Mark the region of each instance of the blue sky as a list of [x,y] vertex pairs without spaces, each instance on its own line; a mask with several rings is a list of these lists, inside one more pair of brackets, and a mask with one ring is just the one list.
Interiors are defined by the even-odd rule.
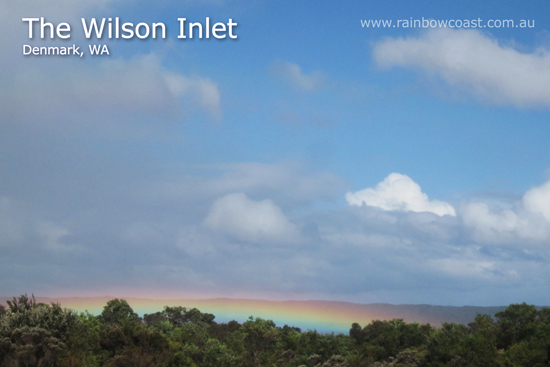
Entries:
[[[4,5],[1,13],[0,104],[0,288],[5,297],[27,292],[45,296],[112,295],[235,297],[283,299],[324,299],[363,302],[500,305],[518,302],[549,304],[550,186],[549,166],[550,42],[547,3],[418,1],[283,2],[269,1],[162,1],[155,3],[125,0],[39,2],[31,0]],[[120,17],[121,22],[165,22],[168,39],[85,40],[80,18]],[[530,20],[534,28],[367,28],[360,25],[366,19],[400,20],[409,18],[447,20]],[[216,22],[236,21],[236,39],[178,39],[178,18],[204,22],[205,16]],[[72,25],[71,39],[29,40],[23,17],[44,17],[53,23],[66,22]],[[23,56],[24,45],[79,46],[85,57]],[[110,55],[91,56],[88,44],[107,44]]]

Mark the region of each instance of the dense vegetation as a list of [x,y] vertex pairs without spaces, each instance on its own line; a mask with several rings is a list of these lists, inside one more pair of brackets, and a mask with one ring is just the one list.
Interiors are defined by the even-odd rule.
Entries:
[[333,367],[340,366],[403,367],[468,366],[491,367],[537,367],[550,365],[550,309],[525,304],[514,304],[494,316],[480,315],[469,325],[447,323],[439,328],[413,323],[406,323],[402,320],[374,321],[363,327],[355,323],[351,327],[349,334],[324,334],[288,326],[278,327],[271,321],[253,317],[241,324],[235,321],[220,323],[214,322],[214,315],[182,307],[165,307],[163,311],[139,317],[124,300],[116,299],[109,301],[99,317],[62,308],[57,304],[37,304],[33,297],[21,296],[0,307],[0,365],[5,367],[28,366],[104,366],[153,367],[200,366],[209,367],[232,366],[282,366]]

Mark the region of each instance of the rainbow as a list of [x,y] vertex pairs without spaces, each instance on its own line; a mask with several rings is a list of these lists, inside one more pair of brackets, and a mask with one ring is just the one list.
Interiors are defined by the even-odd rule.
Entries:
[[[197,308],[202,312],[215,314],[217,322],[226,322],[235,320],[241,323],[246,321],[250,316],[272,320],[279,326],[287,325],[299,327],[303,330],[315,330],[322,332],[348,333],[352,323],[356,322],[363,326],[374,320],[388,320],[398,318],[403,319],[407,322],[429,323],[437,327],[443,322],[457,322],[448,318],[450,314],[441,312],[442,306],[373,304],[362,304],[332,301],[273,301],[246,299],[216,298],[210,299],[157,299],[123,297],[139,315],[160,311],[166,306],[182,306],[188,308]],[[36,297],[37,301],[47,303],[53,302],[60,303],[63,307],[73,309],[79,312],[88,312],[94,315],[99,315],[107,302],[116,297],[76,297],[56,298]],[[461,307],[450,307],[457,309]]]

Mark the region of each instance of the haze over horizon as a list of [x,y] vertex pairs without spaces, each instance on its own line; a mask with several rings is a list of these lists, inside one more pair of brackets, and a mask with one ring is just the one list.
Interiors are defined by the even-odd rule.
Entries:
[[[49,297],[95,296],[170,298],[239,298],[281,300],[330,300],[360,303],[503,306],[513,303],[550,304],[550,124],[550,5],[545,3],[420,1],[408,5],[398,1],[286,3],[269,0],[167,0],[153,4],[131,0],[31,1],[3,3],[0,22],[0,296],[10,297],[26,293]],[[80,19],[119,17],[123,22],[166,23],[167,39],[85,39]],[[491,28],[377,28],[361,26],[364,19],[404,20],[424,19],[532,20],[535,27]],[[236,39],[178,39],[178,18],[204,23],[207,16],[213,22],[235,22]],[[70,23],[71,39],[28,37],[27,17],[42,17],[55,24]],[[86,56],[23,56],[23,46],[69,46],[78,45]],[[108,45],[109,55],[93,56],[87,51],[90,44]]]

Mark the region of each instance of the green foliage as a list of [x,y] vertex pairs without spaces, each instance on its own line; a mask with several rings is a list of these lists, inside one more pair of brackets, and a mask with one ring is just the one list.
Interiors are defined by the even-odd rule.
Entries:
[[231,366],[235,365],[239,358],[223,343],[216,339],[208,339],[204,349],[204,352],[202,361],[201,366],[206,367]]
[[102,349],[108,352],[108,354],[104,365],[121,367],[126,366],[163,366],[166,362],[170,360],[169,345],[168,339],[164,337],[161,333],[154,329],[137,322],[126,322],[122,324],[111,323],[104,325],[100,333],[100,345]]
[[167,322],[175,327],[179,327],[187,323],[199,323],[212,324],[215,317],[213,314],[199,312],[201,311],[195,308],[188,310],[184,307],[176,306],[178,307],[173,307],[165,306],[163,311],[152,314],[144,314],[144,320],[147,325],[156,325],[162,322]]
[[507,309],[502,312],[496,314],[498,329],[497,333],[499,346],[505,348],[505,354],[502,358],[508,365],[515,366],[527,366],[531,367],[548,366],[550,363],[550,309],[546,308],[538,310],[534,306],[523,303],[510,305]]
[[112,300],[108,301],[101,314],[98,319],[103,323],[108,324],[122,324],[128,322],[139,322],[140,320],[139,316],[137,315],[125,300],[117,299]]
[[35,298],[24,295],[7,302],[7,307],[0,307],[0,366],[13,367],[41,366],[50,367],[226,367],[281,366],[300,367],[549,367],[550,343],[550,309],[541,309],[525,304],[514,304],[494,316],[479,315],[468,325],[445,323],[439,328],[413,323],[407,323],[400,319],[381,321],[376,320],[363,327],[356,323],[352,324],[348,335],[319,333],[314,330],[302,331],[298,328],[287,326],[277,327],[273,321],[251,317],[241,325],[237,322],[215,323],[214,315],[183,307],[165,307],[162,311],[145,315],[142,320],[124,299],[110,300],[98,317],[85,312],[79,315],[56,304],[49,305],[36,303]]
[[512,304],[505,310],[496,314],[497,322],[499,327],[498,342],[500,348],[506,348],[532,337],[535,333],[537,317],[538,312],[535,306],[524,303],[522,304]]
[[380,362],[387,359],[394,358],[401,352],[413,348],[417,348],[427,344],[428,336],[432,333],[432,329],[430,325],[421,325],[417,323],[406,324],[401,318],[388,321],[383,321],[375,320],[362,329],[358,323],[353,323],[349,333],[351,339],[356,346],[356,352],[353,360],[357,363],[361,362],[368,364],[376,361]]
[[268,362],[273,362],[271,357],[275,349],[280,330],[275,325],[273,321],[260,318],[255,319],[251,316],[248,321],[245,322],[240,329],[244,336],[244,341],[248,350],[248,354],[247,358],[252,365],[263,366],[268,365]]
[[79,331],[82,325],[81,321],[76,312],[61,308],[59,304],[54,304],[50,306],[43,304],[36,304],[34,297],[30,299],[25,295],[8,302],[8,310],[0,316],[0,359],[3,366],[56,366],[57,362],[77,347],[71,336]]
[[7,304],[9,308],[9,310],[13,313],[19,313],[30,310],[36,307],[37,306],[34,295],[32,295],[32,298],[28,298],[27,294],[17,297],[19,298],[13,297],[12,301],[7,300]]

